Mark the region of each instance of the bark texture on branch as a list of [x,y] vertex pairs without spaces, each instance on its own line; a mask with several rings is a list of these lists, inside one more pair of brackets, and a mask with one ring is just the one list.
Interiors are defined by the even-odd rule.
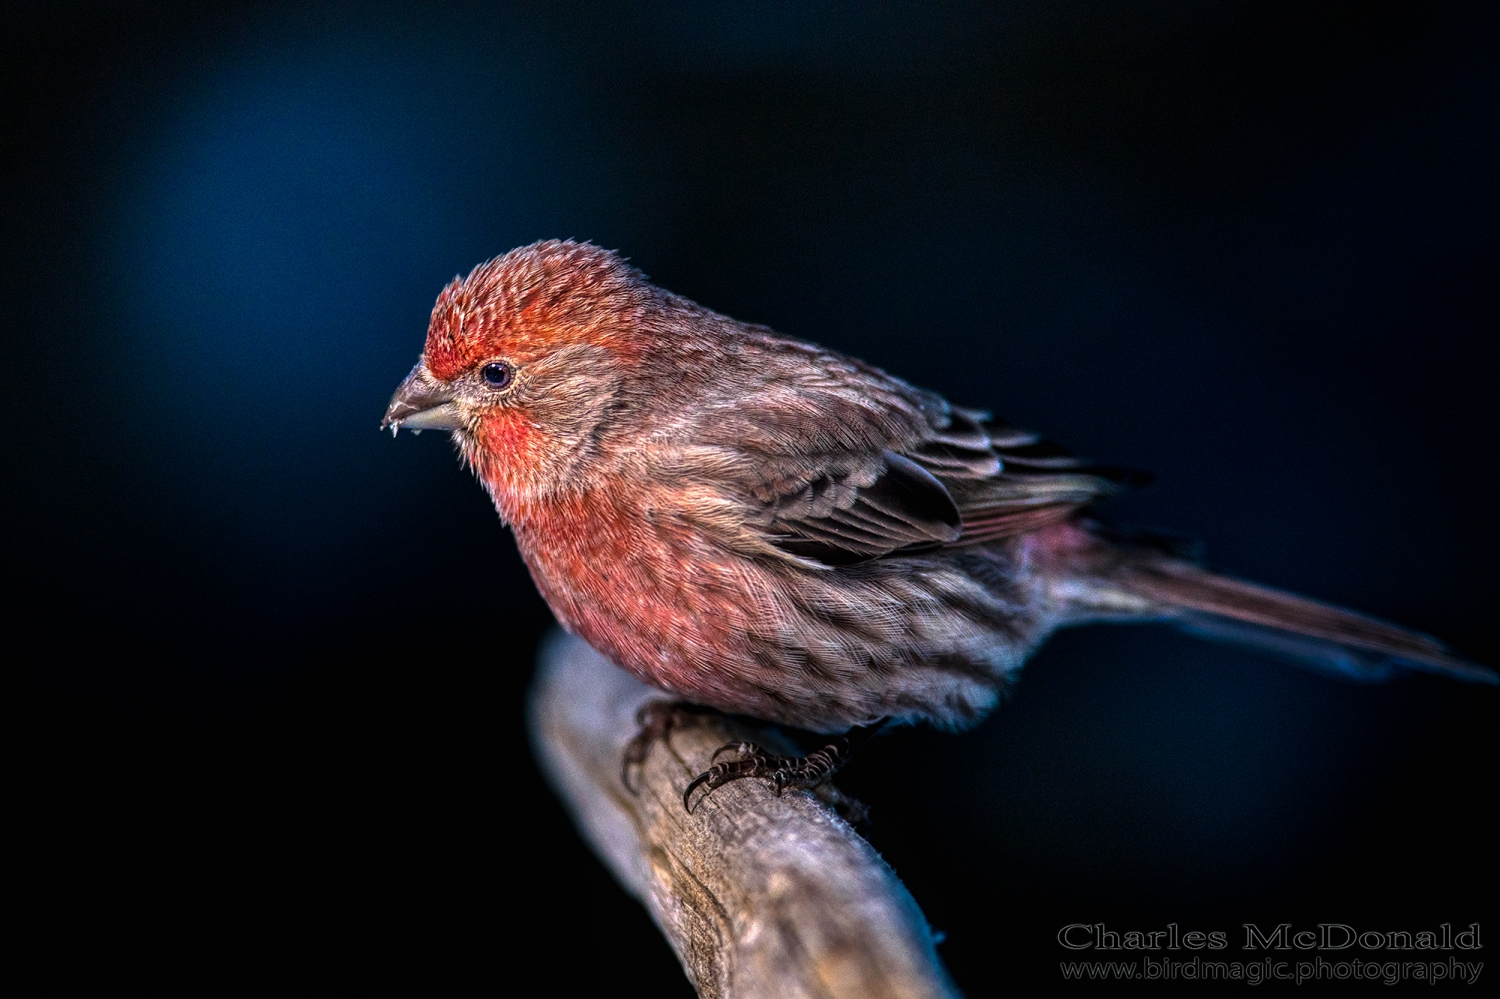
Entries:
[[542,766],[587,839],[627,890],[644,903],[681,960],[700,996],[730,999],[769,997],[908,999],[957,996],[940,962],[925,918],[889,866],[818,794],[795,790],[776,798],[766,781],[744,780],[718,789],[688,814],[681,803],[684,788],[722,744],[744,738],[783,750],[774,733],[747,729],[715,714],[671,732],[670,744],[656,743],[634,781],[638,795],[621,784],[622,750],[637,730],[636,713],[643,704],[664,695],[636,681],[578,639],[557,634],[544,643],[529,705],[531,737]]

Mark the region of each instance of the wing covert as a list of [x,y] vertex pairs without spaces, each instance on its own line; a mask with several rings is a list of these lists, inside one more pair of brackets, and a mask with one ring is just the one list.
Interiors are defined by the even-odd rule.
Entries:
[[953,406],[936,394],[909,385],[859,361],[805,345],[767,337],[759,342],[753,370],[759,391],[737,397],[732,408],[715,406],[699,414],[698,439],[736,457],[718,466],[733,480],[722,483],[749,502],[752,511],[745,526],[775,547],[802,558],[839,565],[942,548],[982,544],[1036,529],[1065,518],[1139,476],[1079,459],[1048,440],[977,411]]

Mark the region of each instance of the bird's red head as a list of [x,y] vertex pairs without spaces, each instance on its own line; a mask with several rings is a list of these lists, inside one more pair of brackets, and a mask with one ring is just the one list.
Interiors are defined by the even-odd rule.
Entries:
[[382,428],[451,429],[461,450],[509,521],[522,516],[528,505],[576,486],[582,464],[595,457],[605,443],[600,428],[629,376],[649,351],[652,320],[671,300],[616,254],[589,244],[553,240],[521,247],[476,267],[466,278],[457,278],[440,293],[432,313],[423,357],[392,397]]

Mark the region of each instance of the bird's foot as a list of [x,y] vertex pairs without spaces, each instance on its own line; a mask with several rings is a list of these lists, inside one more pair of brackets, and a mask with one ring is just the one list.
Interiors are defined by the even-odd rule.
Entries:
[[[710,760],[710,768],[696,777],[684,791],[683,804],[690,814],[693,810],[692,795],[700,787],[706,788],[703,798],[728,783],[747,778],[762,778],[770,781],[778,797],[787,789],[829,788],[833,792],[820,795],[851,822],[862,821],[868,814],[866,807],[824,783],[847,763],[855,750],[884,725],[882,720],[870,725],[856,727],[828,744],[804,757],[788,757],[769,753],[753,743],[737,742],[720,747]],[[720,763],[717,759],[727,753],[734,753],[735,759]]]
[[638,794],[640,789],[632,785],[631,773],[643,765],[653,745],[658,742],[669,743],[671,731],[707,714],[719,714],[715,709],[682,701],[654,700],[645,704],[637,711],[636,719],[639,729],[626,746],[622,756],[621,771],[621,783],[633,794]]

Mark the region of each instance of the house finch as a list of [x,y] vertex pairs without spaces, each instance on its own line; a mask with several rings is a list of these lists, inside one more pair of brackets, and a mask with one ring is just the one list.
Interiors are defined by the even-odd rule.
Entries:
[[[1113,537],[1085,517],[1090,504],[1121,487],[1123,473],[1083,461],[1031,433],[949,402],[855,359],[728,318],[653,285],[617,255],[588,244],[549,240],[510,251],[449,284],[436,301],[422,358],[394,394],[381,428],[447,429],[511,530],[537,585],[562,624],[641,680],[693,703],[828,734],[891,719],[968,727],[992,709],[1006,680],[1056,627],[1098,621],[1170,621],[1196,632],[1249,643],[1352,677],[1380,679],[1403,667],[1494,683],[1495,673],[1457,659],[1434,639],[1350,611],[1207,571],[1159,544]],[[763,764],[740,762],[739,772],[771,774]],[[801,779],[784,768],[777,785]]]

